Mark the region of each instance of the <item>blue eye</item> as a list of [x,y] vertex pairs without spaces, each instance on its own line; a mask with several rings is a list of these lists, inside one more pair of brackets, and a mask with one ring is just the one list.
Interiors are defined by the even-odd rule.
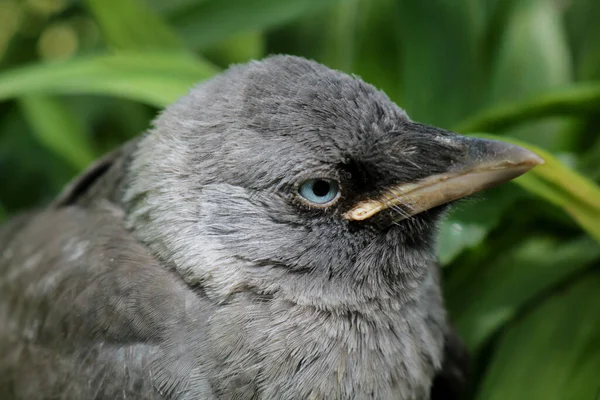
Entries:
[[327,205],[335,200],[339,195],[339,185],[337,181],[323,178],[324,179],[310,179],[302,183],[299,189],[299,194],[308,201],[316,205]]

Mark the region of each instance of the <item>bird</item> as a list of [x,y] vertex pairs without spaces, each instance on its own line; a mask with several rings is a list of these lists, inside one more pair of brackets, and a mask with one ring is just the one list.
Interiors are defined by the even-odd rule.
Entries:
[[91,164],[47,206],[15,216],[0,228],[0,399],[365,399],[434,400],[458,398],[467,381],[469,356],[444,307],[440,268],[435,252],[438,226],[452,203],[512,179],[544,161],[523,147],[498,141],[470,137],[414,121],[384,93],[360,79],[298,56],[273,55],[232,67],[195,87],[160,113],[147,131]]

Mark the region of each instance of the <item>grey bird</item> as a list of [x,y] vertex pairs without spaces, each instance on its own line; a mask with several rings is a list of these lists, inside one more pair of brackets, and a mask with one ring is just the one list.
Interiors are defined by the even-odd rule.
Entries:
[[397,399],[402,400],[453,399],[465,379],[466,352],[449,324],[442,298],[439,267],[434,252],[437,224],[451,202],[516,177],[543,161],[524,148],[500,142],[471,138],[414,122],[383,93],[359,79],[296,56],[276,56],[235,67],[196,87],[162,113],[146,133],[96,162],[72,182],[49,207],[15,217],[0,229],[0,399]]

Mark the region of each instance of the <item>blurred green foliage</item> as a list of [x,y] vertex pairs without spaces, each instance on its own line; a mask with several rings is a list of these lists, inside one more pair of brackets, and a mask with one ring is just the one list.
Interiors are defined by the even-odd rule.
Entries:
[[470,399],[593,399],[600,388],[600,163],[600,7],[598,0],[85,0],[0,0],[0,219],[25,208],[43,204],[91,160],[146,129],[159,108],[173,101],[195,82],[207,78],[228,65],[274,53],[288,53],[313,58],[333,68],[357,74],[384,90],[416,120],[479,136],[488,135],[529,146],[545,158],[547,163],[515,181],[458,205],[441,227],[439,246],[451,316],[475,357]]

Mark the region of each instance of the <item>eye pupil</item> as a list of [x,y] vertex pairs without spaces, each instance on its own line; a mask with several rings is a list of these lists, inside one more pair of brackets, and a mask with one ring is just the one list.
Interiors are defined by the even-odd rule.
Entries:
[[339,185],[336,180],[322,178],[318,179],[310,179],[303,182],[298,189],[298,194],[307,201],[315,205],[323,206],[332,204],[340,195]]
[[331,187],[330,183],[324,180],[316,180],[313,184],[312,189],[313,193],[318,197],[323,197],[327,195],[330,191]]

